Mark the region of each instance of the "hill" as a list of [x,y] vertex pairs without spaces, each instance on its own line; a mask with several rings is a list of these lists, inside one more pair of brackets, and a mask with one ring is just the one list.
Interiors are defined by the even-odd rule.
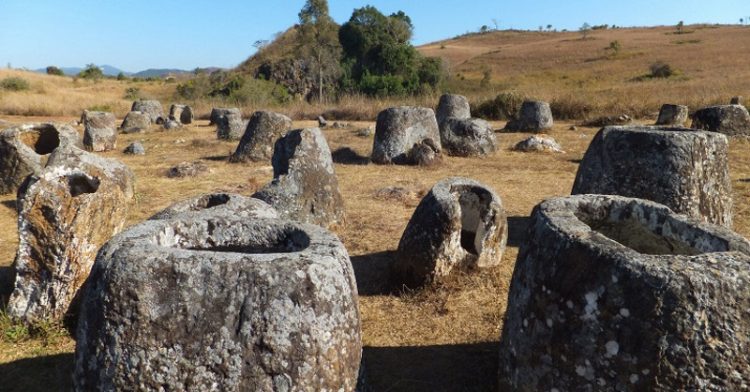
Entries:
[[[750,27],[697,25],[685,27],[683,34],[677,34],[673,27],[614,29],[591,31],[586,41],[579,32],[552,32],[502,31],[468,35],[424,45],[418,48],[424,55],[442,57],[448,66],[452,80],[447,89],[462,92],[477,98],[488,97],[501,91],[515,90],[527,96],[556,102],[559,110],[564,106],[588,112],[627,113],[637,116],[651,115],[663,103],[670,102],[686,104],[693,108],[715,103],[726,103],[734,95],[750,95]],[[645,77],[651,64],[661,61],[678,70],[677,75],[667,79]],[[489,87],[479,87],[485,72],[490,74]],[[617,41],[621,48],[617,54],[608,48],[613,41]]]

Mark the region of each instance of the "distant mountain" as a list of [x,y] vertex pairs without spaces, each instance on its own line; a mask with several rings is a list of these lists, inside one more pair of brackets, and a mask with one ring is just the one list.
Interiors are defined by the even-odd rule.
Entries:
[[[103,74],[107,76],[116,76],[122,72],[125,76],[143,78],[156,77],[160,78],[172,75],[192,74],[193,70],[171,69],[149,69],[133,73],[124,71],[116,67],[109,65],[98,65],[98,67],[102,69]],[[75,76],[85,68],[81,67],[60,67],[64,74],[70,76]],[[222,69],[217,67],[206,67],[201,69],[213,71]],[[46,73],[46,68],[41,68],[33,71],[40,73]]]
[[183,70],[179,69],[149,69],[141,71],[128,76],[145,78],[152,77],[164,77],[170,75],[177,75],[181,74],[192,73],[192,71]]

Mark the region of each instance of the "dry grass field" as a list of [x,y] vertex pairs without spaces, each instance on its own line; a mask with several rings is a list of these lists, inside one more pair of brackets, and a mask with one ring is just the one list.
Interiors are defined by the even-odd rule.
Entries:
[[[486,158],[446,158],[441,166],[434,168],[364,165],[353,162],[338,162],[336,168],[348,216],[347,224],[334,230],[346,245],[356,269],[363,325],[364,353],[368,380],[374,391],[428,391],[495,390],[497,347],[506,301],[508,286],[519,244],[523,240],[527,216],[535,204],[550,196],[569,194],[579,161],[597,129],[580,127],[576,132],[568,130],[569,123],[558,123],[550,133],[567,151],[563,154],[527,154],[510,151],[510,146],[529,135],[521,133],[498,133],[501,150]],[[441,286],[414,292],[396,292],[387,282],[387,266],[410,216],[422,196],[439,179],[455,175],[471,177],[488,184],[501,196],[509,217],[510,232],[509,243],[501,267],[482,273],[459,276]],[[101,155],[123,161],[135,171],[137,196],[129,217],[129,225],[139,222],[173,202],[194,194],[220,190],[249,195],[273,176],[269,164],[229,164],[223,160],[236,144],[215,140],[214,128],[203,122],[174,131],[153,130],[142,135],[119,135],[118,145],[123,147],[135,140],[141,140],[148,151],[146,156],[128,156],[118,150]],[[32,391],[65,390],[69,383],[74,343],[68,332],[54,328],[38,331],[31,337],[14,340],[14,329],[3,320],[0,341],[0,384],[3,390]],[[741,234],[750,236],[750,158],[745,152],[750,145],[746,140],[738,139],[731,142],[731,164],[735,201],[735,228]],[[4,277],[0,293],[7,296],[10,282],[7,277],[17,241],[15,201],[13,196],[3,196],[0,200],[0,263]],[[355,136],[353,129],[370,123],[352,123],[349,129],[325,131],[331,150],[349,146],[363,157],[370,154],[372,139]],[[171,179],[165,177],[167,169],[181,161],[204,160],[213,172],[195,178]],[[385,198],[376,192],[388,186],[398,186],[410,191],[400,198]],[[14,123],[43,120],[48,118],[2,117]],[[59,121],[71,121],[73,117],[55,117]],[[297,122],[295,126],[311,126],[311,122]]]
[[[382,166],[338,159],[336,170],[345,203],[347,223],[333,230],[347,246],[357,275],[367,381],[375,391],[496,391],[497,351],[511,273],[532,207],[547,197],[569,194],[580,159],[597,129],[579,126],[575,132],[567,129],[573,122],[558,122],[549,133],[561,143],[566,154],[527,154],[510,151],[510,147],[529,135],[522,133],[497,133],[500,150],[486,158],[446,158],[438,167]],[[750,95],[750,29],[735,27],[689,27],[689,34],[675,35],[672,28],[594,31],[589,39],[581,42],[579,33],[535,33],[499,32],[446,41],[421,48],[426,54],[443,56],[450,60],[452,74],[463,74],[465,87],[474,101],[510,89],[547,100],[566,99],[595,106],[598,112],[628,112],[639,117],[639,123],[653,123],[652,113],[665,101],[695,105],[727,101],[732,95]],[[457,276],[444,284],[412,292],[397,291],[387,283],[387,269],[406,224],[422,196],[440,179],[450,176],[467,176],[491,186],[502,199],[509,218],[510,236],[501,266],[486,272]],[[155,126],[146,134],[118,135],[118,150],[100,154],[126,163],[136,174],[136,198],[128,218],[128,226],[137,223],[176,201],[203,192],[226,191],[249,195],[273,177],[270,163],[228,164],[225,159],[237,143],[216,140],[215,129],[202,120],[178,130],[164,131]],[[104,80],[97,83],[0,69],[0,78],[17,75],[30,81],[31,89],[20,92],[0,91],[0,129],[4,121],[13,124],[46,121],[70,122],[78,118],[82,109],[106,104],[121,119],[133,100],[124,97],[126,88],[136,86],[145,97],[161,99],[166,108],[174,99],[174,84],[159,82],[130,82]],[[0,316],[0,391],[69,390],[75,342],[67,331],[56,326],[41,326],[29,331]],[[750,140],[734,138],[730,144],[730,169],[734,190],[734,219],[736,232],[750,237]],[[326,110],[336,110],[372,120],[379,109],[396,104],[437,105],[437,95],[398,100],[378,100],[356,97],[338,104],[320,105],[297,103],[275,109],[301,120]],[[7,298],[12,284],[11,268],[17,244],[15,195],[0,196],[0,298]],[[347,128],[323,130],[333,152],[347,146],[365,158],[371,153],[372,137],[356,137],[354,130],[373,123],[356,121]],[[182,161],[203,160],[212,172],[194,178],[168,179],[165,171]],[[631,81],[647,72],[649,64],[657,60],[666,61],[682,72],[680,76],[665,80]],[[134,140],[141,140],[148,152],[145,156],[127,156],[120,151]],[[492,81],[489,90],[475,90],[484,67],[491,67]],[[623,44],[621,54],[610,59],[603,49],[614,39]],[[407,190],[401,196],[388,197],[377,191],[393,185]],[[207,115],[213,102],[194,102],[198,116]],[[295,126],[313,126],[309,121],[295,121]],[[245,114],[261,108],[243,107]]]

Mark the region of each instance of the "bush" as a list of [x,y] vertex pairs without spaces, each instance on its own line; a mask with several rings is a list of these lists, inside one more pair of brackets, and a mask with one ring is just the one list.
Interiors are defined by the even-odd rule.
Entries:
[[525,99],[524,96],[516,92],[505,92],[498,95],[494,98],[480,103],[471,109],[472,113],[479,117],[490,120],[506,120],[515,119],[518,112],[522,104]]
[[97,81],[104,77],[103,72],[100,68],[93,64],[89,64],[85,69],[78,73],[78,77],[84,79],[92,80]]
[[90,111],[101,112],[112,112],[112,105],[110,104],[100,104],[98,105],[94,105],[87,108],[86,110]]
[[553,118],[561,120],[575,120],[588,118],[589,115],[593,112],[594,108],[585,100],[571,96],[567,96],[565,97],[559,97],[554,99],[550,102],[550,106],[553,116]]
[[281,104],[285,103],[290,100],[290,96],[285,88],[273,82],[260,79],[246,78],[239,82],[234,80],[229,90],[228,99],[242,105],[252,105]]
[[30,86],[29,82],[19,77],[8,77],[0,80],[0,88],[10,91],[20,91],[29,90]]
[[59,68],[55,66],[49,66],[46,68],[46,72],[48,75],[63,76],[64,76],[64,72]]
[[137,100],[141,98],[140,92],[140,88],[136,87],[128,87],[125,91],[124,98],[130,100]]
[[650,76],[656,78],[668,78],[675,75],[675,71],[669,64],[662,62],[656,62],[650,66]]

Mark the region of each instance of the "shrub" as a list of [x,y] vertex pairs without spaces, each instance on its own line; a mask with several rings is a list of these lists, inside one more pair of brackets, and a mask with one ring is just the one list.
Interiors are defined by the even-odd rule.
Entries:
[[103,72],[100,68],[93,64],[88,64],[85,69],[79,72],[78,77],[84,79],[92,80],[97,81],[104,77]]
[[136,87],[127,87],[125,91],[124,98],[130,100],[137,100],[141,98],[140,92],[140,88]]
[[101,104],[97,105],[94,105],[87,108],[88,111],[107,112],[112,112],[112,105],[110,104]]
[[55,66],[49,66],[46,68],[46,72],[48,75],[63,76],[64,76],[64,72],[59,68]]
[[655,62],[650,67],[650,76],[656,78],[668,78],[675,75],[675,71],[669,64],[662,62]]
[[554,119],[565,120],[582,119],[587,118],[592,113],[594,109],[588,101],[572,96],[567,96],[565,97],[559,97],[554,99],[550,102],[550,106]]
[[119,72],[116,78],[119,81],[127,80],[127,76],[122,72]]
[[0,88],[10,91],[20,91],[29,90],[30,86],[29,82],[19,77],[8,77],[0,80]]
[[471,109],[472,113],[482,118],[492,120],[509,120],[515,118],[525,98],[520,94],[516,92],[506,92],[498,94],[495,98],[480,103]]

